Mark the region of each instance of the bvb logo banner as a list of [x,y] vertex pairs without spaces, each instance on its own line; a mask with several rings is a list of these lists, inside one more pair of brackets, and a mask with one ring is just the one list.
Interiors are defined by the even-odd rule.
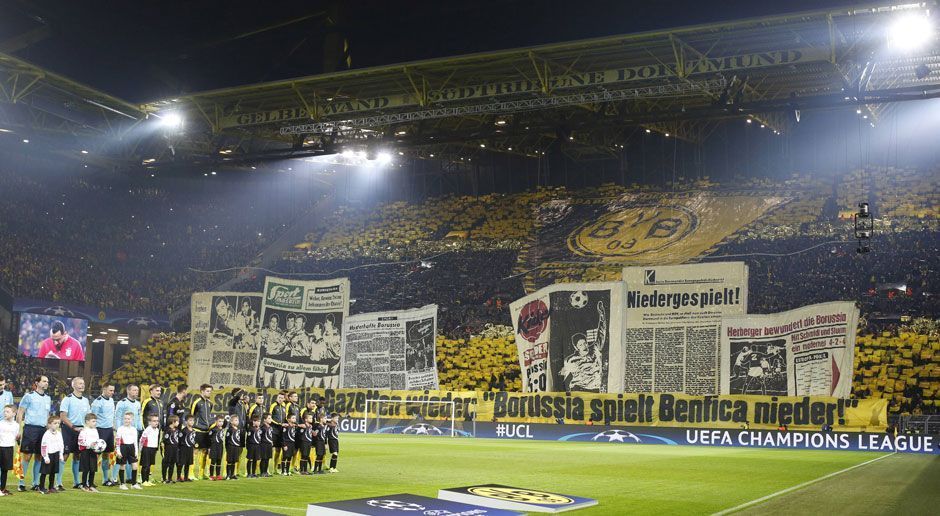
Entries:
[[558,494],[532,490],[497,486],[482,486],[478,487],[472,487],[467,490],[472,494],[488,498],[499,499],[513,501],[533,503],[544,505],[568,505],[574,503],[573,499],[563,495]]
[[790,199],[771,192],[711,191],[695,191],[631,194],[620,197],[572,198],[564,200],[568,209],[558,216],[548,217],[542,207],[534,214],[542,223],[538,225],[533,243],[522,252],[520,266],[526,268],[525,284],[527,292],[533,292],[544,286],[556,283],[619,280],[622,266],[683,264],[702,256],[721,242]]
[[619,257],[634,257],[663,250],[680,242],[694,232],[698,226],[698,218],[694,212],[684,206],[672,205],[651,205],[633,207],[610,213],[596,220],[586,222],[569,236],[568,245],[573,252],[581,256],[606,258]]

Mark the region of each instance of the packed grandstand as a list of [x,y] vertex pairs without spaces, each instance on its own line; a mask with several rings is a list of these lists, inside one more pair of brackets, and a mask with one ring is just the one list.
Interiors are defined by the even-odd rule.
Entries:
[[90,3],[53,1],[0,3],[0,514],[93,508],[101,514],[331,514],[516,515],[569,510],[586,514],[931,514],[936,512],[940,419],[940,38],[937,1],[856,5],[824,0],[804,11],[800,2],[525,2],[357,2],[322,0],[277,5],[232,2]]
[[[533,249],[547,206],[564,211],[584,199],[609,201],[637,195],[654,196],[664,204],[690,195],[727,194],[786,197],[780,205],[746,225],[718,229],[728,234],[692,261],[704,262],[728,255],[745,261],[750,269],[749,313],[770,313],[835,299],[853,299],[860,306],[864,322],[859,325],[853,395],[890,399],[891,414],[936,414],[940,382],[940,343],[936,322],[940,309],[939,286],[935,268],[940,245],[940,169],[923,170],[875,168],[845,172],[829,183],[800,173],[780,182],[767,179],[737,182],[733,189],[707,180],[659,187],[610,185],[573,191],[557,187],[521,193],[437,198],[419,203],[395,202],[372,208],[343,206],[283,253],[269,270],[287,275],[315,274],[317,278],[349,277],[353,288],[351,314],[438,304],[437,354],[441,388],[449,390],[522,390],[508,305],[540,281],[540,262],[531,255],[569,252],[565,241],[545,241]],[[66,191],[88,198],[108,195],[83,179],[51,191],[26,175],[6,169],[3,208],[4,280],[18,297],[47,297],[58,301],[109,307],[118,304],[169,311],[186,305],[188,294],[242,275],[229,290],[259,291],[265,274],[195,272],[249,264],[264,245],[311,206],[269,216],[263,225],[251,211],[208,209],[202,196],[173,197],[172,207],[183,214],[176,223],[165,211],[170,187],[128,188],[127,205],[111,204],[133,216],[103,218],[98,203],[37,203],[40,196],[66,197]],[[159,334],[125,358],[126,365],[111,373],[108,379],[119,385],[157,380],[169,386],[187,379],[189,343],[186,333]],[[852,220],[841,217],[863,195],[877,207],[878,237],[871,256],[858,255],[850,238]],[[604,263],[582,262],[553,281],[579,281],[606,276]],[[105,227],[114,237],[107,252],[93,252],[84,236],[90,227]],[[28,358],[11,356],[3,364],[6,374],[22,376]],[[17,226],[13,214],[48,206],[29,226]],[[18,236],[27,230],[36,253],[23,253]],[[68,278],[84,277],[97,288],[83,288]],[[95,274],[77,274],[76,266],[95,270]],[[193,236],[212,231],[216,239]],[[269,235],[239,240],[244,235]]]

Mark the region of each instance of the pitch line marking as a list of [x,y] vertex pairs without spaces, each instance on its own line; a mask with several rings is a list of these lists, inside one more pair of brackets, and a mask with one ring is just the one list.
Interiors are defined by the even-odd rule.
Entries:
[[220,501],[216,501],[197,499],[166,496],[151,495],[128,493],[116,493],[100,491],[100,494],[149,498],[170,500],[182,502],[187,502],[211,504],[230,505],[246,507],[253,507],[275,509],[297,511],[306,511],[305,508],[254,504]]
[[748,502],[715,513],[711,516],[724,516],[758,504],[781,495],[789,493],[803,488],[816,483],[864,466],[891,456],[898,452],[892,452],[864,462],[825,475],[779,491],[770,494]]

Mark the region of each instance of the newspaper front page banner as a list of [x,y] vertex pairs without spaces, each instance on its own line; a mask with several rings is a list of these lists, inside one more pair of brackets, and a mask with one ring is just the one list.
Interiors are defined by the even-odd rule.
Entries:
[[439,387],[436,363],[436,331],[437,305],[427,305],[416,309],[360,314],[348,317],[344,325],[341,373],[341,387],[408,390],[435,390]]
[[699,395],[713,395],[719,392],[719,353],[721,321],[724,316],[745,314],[747,306],[748,268],[744,262],[721,262],[714,263],[648,267],[626,267],[623,271],[623,280],[626,286],[625,313],[624,377],[623,392],[669,392]]
[[257,369],[262,295],[258,293],[216,292],[193,293],[191,300],[191,348],[188,384],[194,386],[205,384],[242,386],[254,384]]
[[723,319],[721,343],[721,394],[758,394],[776,396],[828,396],[848,398],[851,393],[856,330],[859,313],[853,302],[831,302],[812,305],[776,314],[727,317]]
[[316,281],[306,281],[267,277],[265,282],[256,385],[260,387],[289,388],[314,387],[335,388],[339,387],[342,337],[341,330],[349,311],[350,284],[347,278]]
[[540,392],[553,390],[587,392],[619,392],[622,384],[622,358],[623,330],[622,311],[617,308],[623,304],[623,284],[619,282],[600,283],[561,283],[546,287],[511,304],[510,309],[512,315],[524,389],[528,392]]

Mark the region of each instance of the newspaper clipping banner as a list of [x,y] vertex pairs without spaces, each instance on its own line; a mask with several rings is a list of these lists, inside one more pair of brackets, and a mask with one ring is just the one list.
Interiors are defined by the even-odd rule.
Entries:
[[258,358],[260,319],[262,297],[260,293],[206,292],[192,294],[191,311],[191,348],[188,384],[196,386],[203,384],[244,386],[254,384]]
[[349,311],[349,280],[345,278],[317,281],[304,281],[269,277],[265,279],[262,323],[256,385],[260,387],[289,388],[316,387],[335,388],[339,386],[341,349],[341,329]]
[[799,396],[812,395],[846,397],[850,396],[857,322],[859,313],[853,302],[828,302],[776,314],[727,317],[723,319],[721,343],[721,394],[756,394],[776,396]]
[[438,389],[439,385],[436,363],[436,331],[437,305],[427,305],[416,309],[360,314],[348,317],[343,328],[343,344],[341,370],[341,387],[407,390]]
[[526,392],[549,392],[548,363],[548,343],[550,315],[550,300],[547,292],[541,290],[511,303],[510,312],[514,327],[517,350],[520,363],[523,389]]
[[623,269],[623,280],[626,286],[623,392],[679,392],[698,395],[713,395],[719,392],[719,348],[722,317],[746,314],[747,301],[748,269],[744,261],[650,267],[628,267]]
[[523,386],[526,392],[537,392],[549,390],[591,392],[619,392],[622,381],[622,358],[623,328],[621,311],[615,308],[622,305],[624,290],[621,282],[601,283],[565,283],[552,285],[512,303],[510,307],[513,320],[517,346],[523,377]]

